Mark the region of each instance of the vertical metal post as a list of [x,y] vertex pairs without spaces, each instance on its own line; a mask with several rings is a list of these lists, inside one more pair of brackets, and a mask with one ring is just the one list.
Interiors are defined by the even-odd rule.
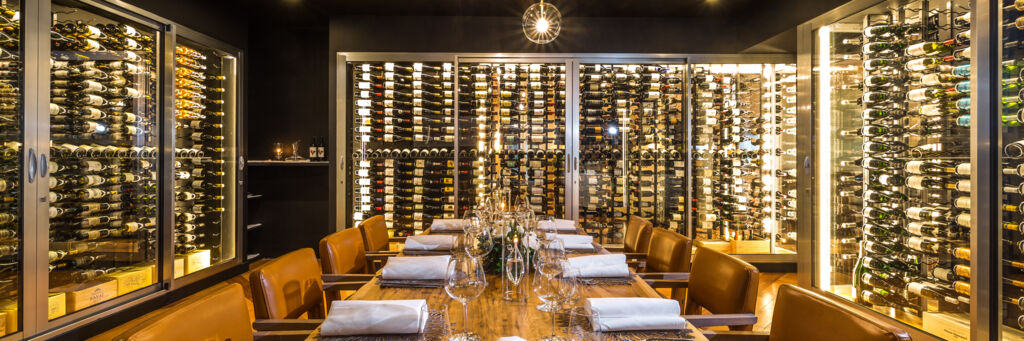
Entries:
[[580,139],[579,124],[580,115],[579,106],[580,94],[579,90],[580,64],[579,59],[567,59],[565,63],[566,67],[566,101],[565,120],[567,126],[565,130],[565,146],[566,150],[565,157],[565,218],[573,220],[579,220],[579,169],[580,165],[579,156]]
[[816,146],[814,129],[816,122],[813,111],[814,97],[813,68],[814,30],[808,23],[798,27],[797,40],[797,132],[797,143],[796,166],[799,176],[797,176],[797,216],[797,256],[798,282],[800,286],[809,288],[816,285],[812,282],[816,275],[815,262],[830,261],[822,259],[815,259],[816,249],[828,245],[815,245],[813,241],[817,238],[814,228],[820,218],[816,203],[817,197],[814,189],[816,169],[824,165],[818,165],[814,158]]
[[[328,158],[330,166],[329,174],[330,184],[329,188],[331,209],[329,218],[332,228],[330,232],[339,231],[353,225],[351,220],[352,214],[350,198],[356,194],[349,191],[348,167],[352,166],[347,161],[351,154],[347,127],[348,127],[349,114],[347,96],[348,89],[347,62],[346,55],[339,53],[333,53],[333,61],[330,65],[330,70],[333,80],[330,93],[336,94],[336,98],[331,103],[333,114],[329,116],[329,122],[330,154]],[[340,214],[346,214],[342,218]]]
[[1000,124],[996,118],[1000,112],[1000,102],[993,99],[999,98],[1001,70],[1000,62],[1002,47],[1000,36],[1002,7],[1000,1],[976,0],[972,2],[972,28],[971,69],[971,113],[972,119],[970,131],[971,147],[970,160],[972,165],[971,184],[971,220],[970,247],[972,251],[970,266],[978,272],[979,276],[971,276],[971,288],[970,292],[971,340],[978,341],[999,339],[1001,325],[999,292],[1000,286],[1000,239],[1001,201]]
[[46,204],[47,182],[38,177],[31,183],[27,181],[27,171],[30,160],[26,151],[34,150],[48,156],[49,125],[48,104],[49,71],[48,58],[50,45],[48,32],[50,23],[50,2],[46,0],[39,1],[22,1],[22,61],[24,66],[23,83],[23,133],[24,143],[22,149],[22,238],[23,248],[22,261],[21,306],[20,327],[24,335],[32,335],[42,329],[39,321],[46,321],[47,314],[48,270],[48,217]]
[[696,145],[694,140],[693,123],[693,108],[692,89],[693,65],[686,60],[686,64],[683,101],[685,101],[684,108],[683,121],[685,125],[685,139],[687,147],[685,151],[686,158],[685,169],[685,191],[686,195],[685,206],[682,208],[685,213],[685,234],[692,239],[696,238],[693,223],[694,217],[692,212],[693,202],[693,183],[694,155],[693,151]]

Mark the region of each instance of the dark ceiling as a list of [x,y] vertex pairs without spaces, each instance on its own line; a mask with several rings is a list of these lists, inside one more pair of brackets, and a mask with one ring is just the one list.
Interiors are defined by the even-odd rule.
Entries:
[[[455,15],[474,16],[520,16],[528,6],[538,1],[531,0],[370,0],[293,0],[308,2],[310,6],[338,15],[406,15],[451,16]],[[743,0],[548,0],[562,12],[563,16],[594,17],[689,17],[730,15],[741,12],[746,12],[769,1]]]

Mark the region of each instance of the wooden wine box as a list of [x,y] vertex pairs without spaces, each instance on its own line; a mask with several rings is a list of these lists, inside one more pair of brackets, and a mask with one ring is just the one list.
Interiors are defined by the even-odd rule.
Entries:
[[765,254],[770,253],[770,240],[732,240],[733,254]]
[[1,335],[5,335],[17,331],[19,322],[18,302],[15,300],[6,300],[1,302],[0,303],[0,312],[3,316],[3,321],[2,325],[4,330]]
[[117,279],[117,295],[123,295],[150,285],[154,284],[154,279],[155,265],[147,265],[145,266],[133,267],[128,269],[109,274],[107,276]]
[[116,278],[105,277],[84,283],[70,284],[58,287],[52,289],[53,292],[63,292],[66,296],[66,312],[72,312],[77,311],[113,298],[117,296],[118,284]]
[[210,250],[197,250],[189,252],[185,256],[185,274],[190,274],[209,267],[211,263],[211,254]]
[[970,340],[970,323],[968,317],[963,314],[959,314],[939,312],[924,312],[922,316],[922,329],[927,332],[946,340],[951,341],[965,341]]
[[50,292],[48,298],[48,314],[47,314],[49,321],[65,315],[67,313],[66,306],[66,297],[65,293],[61,292]]
[[173,266],[174,278],[179,278],[185,275],[185,256],[175,256]]

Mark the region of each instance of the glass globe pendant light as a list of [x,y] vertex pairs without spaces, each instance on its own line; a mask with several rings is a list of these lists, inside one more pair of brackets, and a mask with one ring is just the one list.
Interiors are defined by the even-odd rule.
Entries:
[[555,6],[542,0],[530,6],[523,15],[523,30],[527,38],[532,42],[539,44],[546,44],[552,41],[558,36],[561,26],[561,14]]

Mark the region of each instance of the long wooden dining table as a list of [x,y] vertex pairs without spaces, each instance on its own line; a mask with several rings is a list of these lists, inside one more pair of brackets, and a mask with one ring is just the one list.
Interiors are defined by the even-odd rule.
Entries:
[[[536,310],[537,305],[541,303],[538,297],[528,290],[526,302],[513,302],[504,300],[500,275],[489,275],[487,287],[479,297],[469,303],[469,330],[480,335],[482,341],[491,341],[508,336],[516,336],[529,340],[535,340],[551,334],[551,313]],[[351,295],[347,300],[391,300],[424,299],[429,303],[442,303],[448,306],[448,324],[454,323],[452,333],[459,331],[464,327],[462,305],[448,296],[443,288],[381,288],[376,277]],[[664,298],[659,293],[637,275],[629,284],[619,283],[580,285],[580,305],[587,298],[616,297],[633,297]],[[693,325],[688,323],[686,338],[671,338],[676,340],[708,341]],[[325,337],[320,335],[318,327],[306,340],[317,341],[354,340],[346,337]],[[565,336],[566,321],[564,310],[556,331],[558,335]],[[595,244],[595,253],[610,253],[599,244]],[[529,287],[532,274],[528,274],[520,284]],[[637,337],[629,340],[642,341],[647,338]]]

